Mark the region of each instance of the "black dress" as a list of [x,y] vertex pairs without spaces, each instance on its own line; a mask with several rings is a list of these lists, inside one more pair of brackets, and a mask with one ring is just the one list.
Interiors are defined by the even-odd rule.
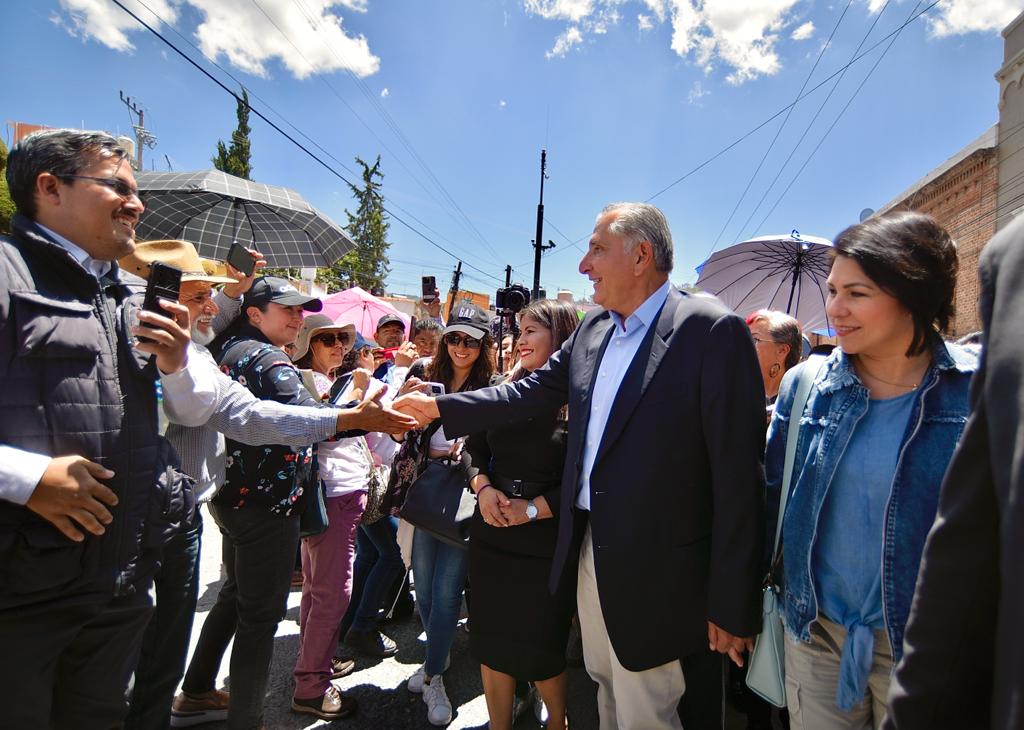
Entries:
[[548,582],[558,531],[561,475],[565,456],[566,428],[557,411],[544,418],[535,418],[469,437],[465,445],[472,462],[471,474],[478,469],[491,477],[550,483],[550,488],[541,492],[555,516],[511,527],[495,527],[484,523],[478,507],[471,522],[468,567],[472,598],[470,606],[470,641],[472,654],[480,663],[521,680],[536,681],[556,676],[566,669],[565,654],[571,619],[575,609],[575,581],[565,580],[554,596],[549,592]]

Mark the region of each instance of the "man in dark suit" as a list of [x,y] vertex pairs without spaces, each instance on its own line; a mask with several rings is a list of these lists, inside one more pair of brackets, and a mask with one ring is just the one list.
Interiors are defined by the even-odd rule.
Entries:
[[[667,280],[673,264],[673,246],[667,222],[659,209],[642,203],[608,205],[599,217],[579,270],[594,282],[594,300],[604,308],[588,314],[576,332],[540,371],[513,384],[430,400],[416,395],[394,405],[426,420],[440,416],[450,437],[549,412],[552,406],[568,402],[569,427],[558,540],[550,584],[576,579],[586,667],[598,684],[601,728],[681,728],[676,709],[686,685],[680,661],[714,649],[739,660],[759,627],[759,560],[762,554],[763,443],[764,437],[763,392],[755,353],[745,322],[713,298],[679,292]],[[721,727],[720,707],[716,719],[699,723]]]
[[1024,728],[1024,572],[1019,568],[1024,551],[1024,344],[1024,216],[999,233],[984,250],[978,270],[982,291],[980,305],[985,335],[981,363],[972,383],[973,411],[942,488],[936,521],[927,540],[905,637],[904,655],[891,684],[888,717],[883,727],[889,730],[972,730],[979,727],[1006,730]]

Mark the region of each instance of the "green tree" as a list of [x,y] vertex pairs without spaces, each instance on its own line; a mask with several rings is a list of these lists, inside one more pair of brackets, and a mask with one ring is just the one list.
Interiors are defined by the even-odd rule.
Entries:
[[8,151],[3,141],[0,139],[0,233],[8,233],[10,230],[10,221],[15,211],[15,206],[10,196],[5,173],[7,163]]
[[348,224],[344,227],[356,246],[328,269],[322,270],[318,279],[329,287],[344,288],[358,286],[368,291],[383,287],[390,268],[387,254],[390,244],[387,239],[390,226],[384,206],[384,201],[381,191],[383,174],[380,170],[379,154],[372,166],[357,156],[355,161],[362,167],[362,186],[348,185],[359,205],[354,213],[346,209]]
[[215,168],[226,173],[249,180],[252,172],[249,118],[249,107],[247,91],[243,88],[241,99],[238,99],[236,111],[238,124],[231,137],[231,142],[229,146],[220,139],[217,143],[217,153],[212,159]]

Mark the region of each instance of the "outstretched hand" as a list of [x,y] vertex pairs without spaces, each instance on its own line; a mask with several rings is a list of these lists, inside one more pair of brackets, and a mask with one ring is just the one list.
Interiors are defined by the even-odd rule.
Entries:
[[415,418],[388,407],[383,406],[381,402],[386,393],[386,388],[381,388],[378,392],[363,399],[356,407],[346,410],[339,415],[337,425],[338,431],[353,430],[361,430],[394,434],[401,434],[418,426]]
[[418,392],[410,392],[397,398],[393,403],[392,407],[399,412],[414,417],[420,427],[424,427],[439,417],[439,411],[435,399]]

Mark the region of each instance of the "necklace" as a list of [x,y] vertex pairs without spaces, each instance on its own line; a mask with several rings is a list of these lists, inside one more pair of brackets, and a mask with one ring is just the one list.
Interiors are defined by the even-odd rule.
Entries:
[[916,390],[920,383],[916,383],[909,385],[886,380],[879,377],[870,372],[864,364],[862,359],[858,358],[859,365],[861,370],[872,379],[881,383],[892,386],[910,390]]

